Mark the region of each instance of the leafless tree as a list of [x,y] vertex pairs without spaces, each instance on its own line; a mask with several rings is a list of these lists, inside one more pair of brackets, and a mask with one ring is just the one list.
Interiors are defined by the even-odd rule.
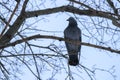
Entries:
[[[92,69],[88,67],[81,63],[80,65],[71,68],[67,63],[68,57],[64,43],[64,41],[74,44],[76,42],[72,40],[68,40],[64,39],[62,35],[60,36],[56,35],[56,34],[60,34],[64,33],[61,31],[49,30],[45,29],[47,30],[40,29],[42,28],[42,24],[44,24],[48,21],[47,16],[53,16],[51,17],[59,16],[63,14],[70,16],[70,15],[75,17],[82,31],[82,36],[84,40],[80,43],[78,41],[76,45],[80,45],[90,47],[101,50],[104,50],[104,54],[106,54],[106,52],[110,52],[110,54],[120,54],[120,49],[119,45],[120,41],[120,5],[120,1],[118,0],[63,0],[1,0],[0,3],[0,58],[0,79],[3,80],[16,80],[20,79],[18,75],[24,73],[24,68],[28,70],[35,76],[37,80],[42,80],[46,79],[51,80],[56,80],[58,75],[63,75],[62,79],[69,80],[74,80],[78,79],[85,80],[87,79],[80,74],[87,74],[89,80],[97,80],[95,76],[94,76],[97,70],[100,71],[104,71],[110,74],[113,78],[115,80],[116,78],[114,74],[114,71],[112,72],[109,70],[114,70],[114,65],[108,70],[94,67],[93,65]],[[55,28],[59,28],[59,24],[58,26],[55,26]],[[63,3],[61,2],[60,4],[60,1],[64,1]],[[54,24],[49,25],[54,26]],[[46,75],[43,74],[45,73]]]

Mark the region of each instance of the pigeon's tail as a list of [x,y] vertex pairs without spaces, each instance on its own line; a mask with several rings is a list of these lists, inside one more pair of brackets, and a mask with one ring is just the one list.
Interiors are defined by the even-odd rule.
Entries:
[[79,64],[78,55],[76,54],[71,54],[73,55],[69,55],[69,65],[75,66]]

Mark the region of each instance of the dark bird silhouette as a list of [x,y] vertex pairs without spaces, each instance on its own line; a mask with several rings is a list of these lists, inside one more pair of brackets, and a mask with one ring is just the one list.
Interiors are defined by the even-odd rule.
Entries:
[[[67,27],[64,31],[64,37],[65,39],[69,39],[79,41],[81,42],[81,30],[77,27],[77,23],[75,19],[72,17],[71,17],[68,19],[66,20],[70,22],[69,23]],[[65,41],[66,46],[69,56],[69,65],[75,66],[79,64],[78,54],[79,55],[80,55],[81,47],[81,45],[77,45],[66,42]]]

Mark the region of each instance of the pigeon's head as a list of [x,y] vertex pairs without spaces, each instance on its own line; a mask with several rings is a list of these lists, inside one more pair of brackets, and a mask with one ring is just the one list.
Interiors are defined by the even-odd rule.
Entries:
[[71,24],[77,25],[77,24],[76,20],[72,17],[71,17],[66,20],[70,22],[68,23]]
[[67,21],[71,21],[76,20],[72,17],[71,17],[67,19]]

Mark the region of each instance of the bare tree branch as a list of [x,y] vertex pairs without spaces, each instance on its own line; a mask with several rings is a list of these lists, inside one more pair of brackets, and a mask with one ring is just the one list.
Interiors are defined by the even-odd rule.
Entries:
[[73,0],[67,0],[72,2],[75,3],[80,4],[80,5],[85,7],[89,9],[89,10],[93,10],[93,8],[79,1]]
[[37,34],[39,35],[34,35],[20,40],[15,41],[15,42],[4,45],[0,46],[0,49],[6,48],[7,47],[14,46],[21,43],[31,40],[40,38],[49,39],[53,39],[61,41],[65,41],[73,44],[80,45],[80,44],[82,45],[91,47],[101,49],[112,52],[120,54],[120,51],[118,50],[111,49],[110,47],[106,47],[93,44],[89,43],[81,42],[81,43],[78,41],[77,42],[73,40],[68,40],[61,37],[51,36],[45,35],[41,35]]
[[78,8],[71,6],[60,6],[62,7],[51,8],[42,10],[30,11],[26,12],[27,19],[28,18],[33,17],[37,16],[36,17],[40,15],[43,15],[50,14],[58,12],[62,12],[67,11],[65,12],[70,12],[80,15],[84,15],[96,17],[101,17],[113,20],[113,19],[117,19],[113,16],[118,16],[112,13],[100,11],[94,10],[95,9],[89,10],[82,10]]
[[2,45],[6,44],[12,39],[14,35],[18,30],[25,19],[25,10],[27,3],[29,0],[25,0],[25,3],[24,1],[23,7],[21,13],[17,18],[13,25],[12,24],[12,28],[11,26],[6,33],[1,37],[0,41],[0,45]]
[[120,27],[120,24],[118,20],[119,20],[120,15],[117,15],[109,12],[99,11],[92,8],[91,8],[87,10],[82,10],[78,8],[71,6],[60,6],[62,7],[51,8],[42,10],[30,11],[26,12],[26,16],[27,18],[36,17],[40,15],[53,14],[51,13],[61,12],[65,12],[63,11],[69,12],[80,15],[83,15],[95,17],[99,17],[106,18],[112,20],[113,25],[118,26],[116,27]]
[[11,21],[15,13],[15,12],[17,9],[20,1],[18,2],[17,3],[9,19],[6,25],[0,35],[1,38],[2,36],[9,25],[10,21]]
[[113,9],[114,13],[118,15],[118,11],[115,7],[113,2],[111,0],[107,0],[108,3],[112,9]]

